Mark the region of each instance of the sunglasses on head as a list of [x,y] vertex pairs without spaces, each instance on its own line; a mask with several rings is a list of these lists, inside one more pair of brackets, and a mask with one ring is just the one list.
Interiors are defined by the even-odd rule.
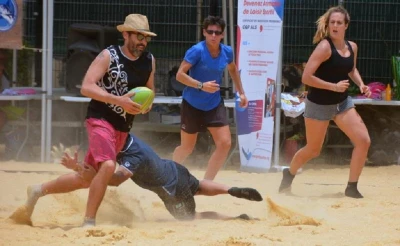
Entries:
[[207,34],[211,35],[216,34],[214,35],[218,36],[222,34],[222,31],[214,30],[205,30]]

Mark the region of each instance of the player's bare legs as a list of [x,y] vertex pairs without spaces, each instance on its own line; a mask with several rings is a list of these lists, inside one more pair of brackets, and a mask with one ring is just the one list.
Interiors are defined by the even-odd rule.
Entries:
[[251,188],[244,188],[232,187],[209,180],[201,180],[199,184],[199,189],[196,195],[214,196],[217,195],[225,194],[229,194],[234,197],[241,198],[253,201],[263,201],[262,197],[259,192],[255,189]]
[[114,173],[116,165],[114,161],[108,160],[100,164],[100,168],[96,175],[93,179],[90,185],[89,190],[89,195],[86,209],[85,220],[83,226],[88,227],[95,226],[95,218],[99,207],[102,201],[106,191],[109,182],[111,178]]
[[[10,218],[19,223],[27,224],[31,224],[31,217],[33,213],[36,204],[40,197],[50,194],[65,193],[80,189],[86,188],[90,186],[90,181],[84,180],[78,173],[74,172],[75,173],[71,173],[63,175],[54,180],[42,184],[36,185],[32,185],[27,188],[27,199],[24,207],[19,209],[10,216]],[[21,210],[25,210],[22,213]]]
[[191,134],[187,133],[182,130],[181,131],[180,133],[181,137],[181,145],[175,148],[173,155],[173,161],[182,164],[186,159],[193,151],[194,148],[196,144],[198,134],[196,133]]
[[208,129],[210,132],[215,143],[216,148],[212,154],[209,160],[206,172],[203,179],[213,180],[224,163],[228,155],[229,151],[231,147],[231,135],[230,131],[229,126],[223,126],[221,127],[209,127]]
[[[209,180],[201,180],[199,185],[199,189],[196,195],[214,196],[224,194],[229,194],[234,197],[246,199],[252,201],[263,201],[262,197],[258,191],[254,189],[250,188],[245,188],[231,187]],[[216,212],[210,211],[203,212],[197,212],[194,219],[208,219],[223,220],[240,219],[249,220],[250,218],[248,215],[244,214],[234,217],[221,214]]]

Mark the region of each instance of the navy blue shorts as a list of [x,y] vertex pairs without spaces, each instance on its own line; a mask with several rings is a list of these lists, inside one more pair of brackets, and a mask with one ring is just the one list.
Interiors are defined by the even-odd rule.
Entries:
[[194,196],[197,192],[199,188],[199,181],[194,176],[190,174],[186,167],[176,163],[178,176],[178,182],[176,188],[176,195],[172,197],[168,196],[161,197],[167,209],[174,218],[178,220],[193,220],[196,212],[196,204],[194,198]]

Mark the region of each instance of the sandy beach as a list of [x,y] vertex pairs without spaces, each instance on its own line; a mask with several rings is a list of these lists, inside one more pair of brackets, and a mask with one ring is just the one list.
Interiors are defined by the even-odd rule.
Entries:
[[[223,170],[218,174],[216,181],[235,186],[256,187],[265,198],[263,202],[252,202],[228,196],[208,197],[196,197],[197,211],[205,211],[210,210],[233,216],[245,213],[254,218],[250,221],[237,220],[225,221],[208,220],[181,222],[174,220],[156,195],[140,188],[129,180],[117,188],[109,188],[98,214],[98,226],[93,229],[80,229],[85,209],[88,191],[82,190],[67,194],[46,196],[40,199],[32,216],[33,226],[16,224],[8,218],[17,208],[25,203],[27,185],[42,183],[69,171],[60,165],[16,162],[1,162],[0,167],[0,245],[148,245],[300,245],[400,245],[400,182],[398,177],[400,166],[366,167],[359,183],[359,189],[366,198],[357,200],[345,197],[343,193],[348,175],[348,166],[321,165],[311,164],[295,179],[291,195],[277,194],[282,173],[242,173],[235,170]],[[204,170],[190,170],[198,178],[203,176]],[[267,197],[273,202],[273,208],[268,204]]]

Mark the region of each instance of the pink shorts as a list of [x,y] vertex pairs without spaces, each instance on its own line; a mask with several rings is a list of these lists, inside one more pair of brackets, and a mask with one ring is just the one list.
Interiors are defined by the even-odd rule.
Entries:
[[99,169],[99,163],[109,160],[113,160],[115,163],[117,154],[121,151],[126,141],[127,135],[128,137],[128,132],[122,132],[115,130],[111,124],[105,120],[101,119],[90,118],[85,121],[88,137],[88,141],[89,145],[87,153],[85,157],[85,163],[94,167],[97,172]]

